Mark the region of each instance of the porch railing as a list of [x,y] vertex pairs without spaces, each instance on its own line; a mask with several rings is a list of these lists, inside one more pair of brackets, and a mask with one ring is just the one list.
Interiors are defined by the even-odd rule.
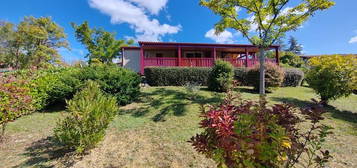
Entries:
[[145,58],[144,60],[144,64],[145,68],[147,66],[178,66],[178,58],[165,57],[161,57],[159,58]]
[[183,58],[181,64],[182,66],[195,67],[209,67],[213,66],[214,60],[213,58]]
[[[213,66],[214,62],[214,58],[182,58],[181,61],[181,65],[179,65],[179,61],[178,58],[166,57],[162,57],[158,58],[145,58],[144,61],[144,67],[151,66],[160,66],[164,67],[175,66],[198,67],[209,67]],[[222,60],[229,62],[235,67],[244,67],[246,66],[251,67],[259,63],[259,59],[248,59],[247,63],[245,59],[220,58],[221,61]],[[275,59],[268,59],[267,57],[266,62],[276,63]]]

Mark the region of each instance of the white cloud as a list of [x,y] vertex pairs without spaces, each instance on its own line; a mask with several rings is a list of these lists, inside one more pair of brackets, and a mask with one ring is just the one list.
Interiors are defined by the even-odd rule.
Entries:
[[89,0],[90,7],[97,9],[103,13],[111,17],[111,23],[115,24],[128,23],[133,30],[134,28],[135,32],[136,40],[143,41],[160,41],[163,36],[167,34],[174,34],[178,33],[181,29],[181,25],[174,26],[166,24],[162,24],[156,19],[150,19],[148,13],[147,15],[147,10],[154,14],[158,13],[166,4],[168,0],[151,0],[149,4],[147,0]]
[[153,14],[158,14],[160,10],[164,8],[166,5],[168,1],[169,0],[128,0],[135,3],[138,5],[147,9]]
[[217,43],[223,44],[230,43],[234,43],[234,35],[236,35],[238,34],[234,34],[229,31],[226,30],[218,34],[215,33],[215,29],[210,29],[207,33],[206,31],[205,37],[210,39],[216,42]]
[[349,42],[350,44],[355,43],[357,43],[357,36],[353,37],[349,40]]
[[[251,32],[255,32],[258,28],[258,24],[255,20],[255,16],[253,15],[251,15],[246,18],[246,19],[251,22],[251,26],[249,31]],[[291,10],[294,8],[291,7],[287,7],[285,8],[281,11],[280,16],[285,15],[286,15],[291,12],[294,14],[299,15],[303,14],[303,13],[307,11],[296,11],[292,12]],[[267,16],[267,20],[273,19],[273,17],[271,16]],[[263,21],[263,24],[267,24],[267,22],[265,21]],[[302,25],[297,28],[303,28],[303,25]],[[283,25],[283,26],[287,26],[285,25],[287,24]]]

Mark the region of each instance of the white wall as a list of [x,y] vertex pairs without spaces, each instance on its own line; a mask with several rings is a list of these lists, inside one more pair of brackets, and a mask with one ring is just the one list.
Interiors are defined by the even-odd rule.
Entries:
[[135,72],[140,72],[140,50],[128,49],[123,51],[123,67],[129,69],[133,70]]

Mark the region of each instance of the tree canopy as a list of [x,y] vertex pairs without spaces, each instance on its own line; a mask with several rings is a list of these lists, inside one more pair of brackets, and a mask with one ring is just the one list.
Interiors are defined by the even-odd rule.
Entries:
[[49,17],[44,17],[36,18],[31,16],[26,18],[17,25],[8,22],[4,22],[0,23],[0,60],[3,65],[19,69],[33,67],[41,68],[42,67],[47,67],[54,64],[59,64],[61,61],[61,57],[58,53],[57,49],[62,48],[68,48],[68,43],[66,40],[66,35],[62,27],[57,24]]
[[112,60],[119,57],[121,49],[121,47],[127,46],[133,44],[133,40],[126,41],[124,40],[116,40],[115,37],[115,33],[108,32],[103,30],[104,29],[95,29],[97,28],[91,29],[89,26],[88,22],[85,22],[80,25],[75,25],[77,24],[72,23],[72,26],[75,30],[75,35],[78,41],[79,41],[84,45],[85,45],[89,53],[88,53],[86,57],[89,58],[89,63],[93,61],[95,59],[100,61],[103,63],[112,63]]
[[[299,27],[315,13],[315,12],[327,9],[334,5],[334,2],[330,0],[298,0],[301,1],[292,7],[287,7],[292,0],[201,0],[200,4],[209,8],[216,14],[221,16],[221,19],[215,26],[217,33],[222,32],[228,28],[232,28],[240,32],[253,44],[260,47],[267,48],[288,31],[295,30]],[[246,16],[242,15],[246,12]]]
[[259,88],[261,97],[265,95],[265,70],[264,66],[265,62],[265,50],[269,48],[273,44],[288,31],[295,30],[301,26],[301,25],[318,11],[321,11],[329,8],[335,4],[332,0],[298,0],[294,1],[295,6],[291,4],[292,0],[200,0],[200,4],[207,7],[222,18],[215,24],[216,34],[225,31],[225,29],[230,28],[237,30],[254,45],[260,49],[260,88]]
[[287,51],[295,53],[293,54],[301,55],[302,53],[303,48],[301,44],[299,44],[296,38],[292,36],[291,35],[288,42],[289,46],[286,50]]

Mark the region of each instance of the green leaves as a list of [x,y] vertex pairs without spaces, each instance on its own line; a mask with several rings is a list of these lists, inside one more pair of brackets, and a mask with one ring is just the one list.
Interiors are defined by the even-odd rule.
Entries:
[[209,8],[217,15],[221,16],[221,20],[215,25],[216,30],[220,32],[224,31],[227,28],[232,28],[242,33],[252,44],[265,48],[273,44],[275,40],[282,36],[288,31],[295,30],[318,11],[327,9],[334,5],[334,2],[330,0],[301,0],[296,6],[292,7],[287,5],[293,0],[265,0],[267,1],[259,0],[201,0],[200,4]]
[[311,86],[326,104],[328,100],[334,100],[338,98],[352,94],[353,90],[357,90],[357,60],[355,56],[351,55],[347,56],[335,55],[327,56],[316,57],[309,60],[309,64],[311,67],[306,76],[307,82]]
[[72,26],[75,30],[75,35],[78,41],[85,45],[89,52],[90,53],[86,56],[89,57],[89,61],[90,63],[93,59],[97,59],[99,60],[103,63],[112,63],[113,58],[118,58],[120,53],[121,47],[130,45],[134,42],[131,40],[127,41],[123,40],[116,40],[115,38],[115,34],[113,33],[107,32],[102,29],[91,29],[89,26],[88,22],[85,22],[80,25],[75,25],[77,24],[72,23]]
[[66,40],[66,35],[63,29],[58,25],[49,17],[43,17],[37,18],[30,16],[32,17],[26,17],[16,26],[10,23],[0,24],[0,37],[4,37],[4,39],[1,39],[0,50],[0,59],[2,56],[6,66],[9,66],[14,68],[21,69],[33,67],[41,68],[50,66],[54,64],[60,64],[61,60],[59,55],[57,49],[62,48],[68,48],[68,43]]
[[68,148],[75,149],[77,153],[82,153],[89,149],[93,148],[99,142],[104,138],[105,131],[109,124],[111,122],[118,111],[119,110],[115,98],[110,96],[105,95],[100,89],[98,84],[92,81],[89,81],[84,89],[75,95],[72,100],[68,101],[68,111],[71,113],[65,119],[58,123],[58,124],[54,131],[56,137],[61,143],[65,144]]

